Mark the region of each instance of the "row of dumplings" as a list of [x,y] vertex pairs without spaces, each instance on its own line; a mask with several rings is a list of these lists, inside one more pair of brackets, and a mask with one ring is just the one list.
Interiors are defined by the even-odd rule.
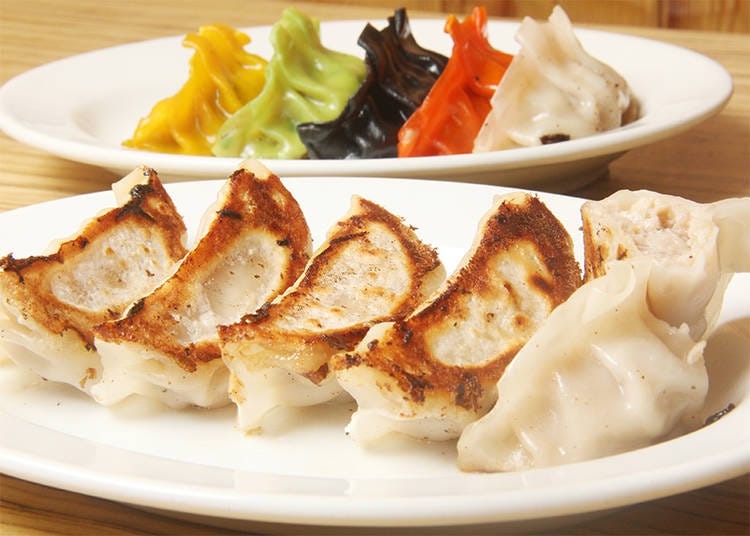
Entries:
[[154,170],[142,166],[112,186],[118,205],[85,222],[75,238],[53,243],[43,255],[18,259],[9,254],[0,260],[0,343],[14,362],[52,381],[69,384],[108,406],[133,396],[156,399],[172,407],[236,405],[238,429],[259,432],[275,407],[317,405],[336,398],[353,398],[358,404],[346,431],[363,446],[393,432],[431,440],[458,439],[458,465],[467,471],[508,471],[585,460],[652,444],[701,409],[709,384],[702,350],[718,319],[725,290],[733,273],[750,270],[750,237],[740,231],[750,225],[750,197],[704,204],[646,191],[624,191],[582,206],[585,271],[582,275],[568,231],[536,196],[518,192],[497,197],[479,222],[474,242],[448,278],[435,248],[421,241],[412,227],[382,207],[358,196],[315,250],[303,212],[279,178],[255,161],[246,161],[226,182],[204,215],[194,245],[187,247],[185,224]]
[[412,31],[405,9],[397,9],[381,30],[366,23],[356,42],[365,52],[364,60],[323,46],[318,21],[293,8],[286,9],[268,36],[274,52],[268,61],[244,49],[251,39],[245,34],[222,24],[207,25],[185,38],[184,45],[196,50],[190,61],[190,78],[177,93],[158,102],[139,122],[131,138],[123,142],[127,147],[152,151],[225,157],[294,159],[347,159],[426,156],[482,152],[552,143],[594,135],[637,120],[640,107],[626,80],[609,66],[591,56],[578,41],[571,23],[562,8],[556,5],[547,22],[525,18],[515,35],[521,49],[514,56],[493,48],[489,38],[486,8],[477,6],[462,22],[451,14],[444,25],[453,42],[450,58],[420,45]]

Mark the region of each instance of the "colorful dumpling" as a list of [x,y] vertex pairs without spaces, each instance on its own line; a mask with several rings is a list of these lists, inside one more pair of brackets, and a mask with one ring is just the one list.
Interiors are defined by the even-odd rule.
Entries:
[[493,48],[487,38],[487,15],[485,7],[477,7],[462,23],[452,14],[446,21],[445,29],[452,37],[454,44],[451,57],[445,69],[422,104],[406,122],[398,133],[398,157],[471,153],[473,142],[491,108],[490,100],[513,57]]
[[267,63],[263,58],[249,53],[243,47],[251,41],[247,35],[222,24],[212,24],[200,27],[198,34],[188,34],[183,41],[184,46],[196,50],[190,61],[190,77],[183,87],[174,95],[157,103],[148,115],[140,120],[132,138],[123,142],[123,146],[158,152],[196,155],[210,155],[216,133],[228,117],[257,95],[265,84],[264,69]]
[[398,131],[411,114],[418,108],[445,67],[448,59],[440,54],[423,48],[418,45],[412,34],[405,9],[399,9],[388,19],[389,25],[380,31],[368,24],[359,37],[358,44],[366,50],[367,78],[347,104],[340,116],[330,122],[301,124],[297,129],[310,157],[324,159],[397,157]]
[[266,69],[267,82],[260,94],[231,117],[222,126],[212,150],[215,156],[263,158],[299,158],[304,156],[306,151],[297,134],[296,125],[306,122],[329,121],[340,114],[350,96],[357,90],[365,76],[364,62],[359,58],[325,48],[320,41],[319,22],[292,8],[284,11],[281,19],[274,25],[270,38],[275,51]]

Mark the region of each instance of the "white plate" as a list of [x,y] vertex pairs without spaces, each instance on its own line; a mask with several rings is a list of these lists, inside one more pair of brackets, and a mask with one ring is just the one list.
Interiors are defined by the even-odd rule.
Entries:
[[[609,162],[626,151],[677,134],[718,112],[733,93],[731,76],[717,62],[689,50],[642,38],[588,30],[576,30],[583,45],[591,54],[614,67],[627,79],[643,106],[642,117],[630,125],[599,135],[557,144],[479,154],[399,159],[327,160],[277,160],[269,163],[280,176],[365,176],[418,177],[478,182],[545,189],[551,191],[569,191],[603,175]],[[139,118],[147,114],[156,102],[172,94],[187,80],[190,52],[180,45],[182,37],[172,37],[115,47],[67,58],[29,71],[7,82],[0,90],[0,128],[17,140],[66,158],[108,168],[123,174],[141,163],[151,166],[169,180],[200,178],[222,179],[237,167],[238,159],[173,155],[124,149],[120,144],[132,134]],[[327,46],[361,56],[365,55],[355,41],[367,21],[322,22],[322,39]],[[443,32],[444,20],[412,19],[414,36],[422,46],[450,54],[451,38]],[[519,48],[513,39],[517,23],[490,21],[489,37],[496,48],[513,53]],[[245,28],[253,41],[248,49],[270,59],[269,27]],[[377,28],[385,27],[386,21],[372,21]]]
[[[706,349],[711,388],[705,413],[709,416],[734,401],[738,407],[712,426],[649,448],[574,465],[506,474],[463,474],[455,467],[455,442],[427,444],[403,438],[370,451],[359,448],[343,434],[352,409],[348,403],[281,412],[263,435],[247,436],[234,429],[234,406],[212,411],[146,410],[133,403],[105,409],[71,387],[41,381],[5,360],[0,366],[0,471],[28,480],[91,495],[182,514],[210,516],[213,522],[232,520],[336,526],[420,526],[522,523],[595,512],[700,487],[739,475],[750,469],[750,404],[750,365],[747,358],[750,274],[737,275],[728,290],[720,327]],[[316,244],[335,220],[345,213],[353,192],[379,202],[417,227],[421,237],[437,247],[448,269],[452,269],[472,241],[476,223],[503,187],[390,178],[315,178],[286,181],[307,215]],[[50,239],[73,233],[81,220],[112,204],[110,193],[97,193],[36,205],[0,214],[0,256],[12,252],[18,257],[40,253]],[[167,186],[192,230],[222,181],[195,181]],[[579,198],[540,194],[572,234],[580,259]]]

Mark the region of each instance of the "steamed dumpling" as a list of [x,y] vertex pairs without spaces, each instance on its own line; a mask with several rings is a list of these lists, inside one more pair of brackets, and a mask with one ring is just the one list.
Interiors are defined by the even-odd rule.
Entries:
[[652,267],[647,262],[636,266],[620,263],[607,274],[586,284],[554,311],[548,320],[517,355],[498,383],[499,400],[487,415],[466,428],[458,443],[458,466],[465,471],[514,471],[582,461],[646,446],[669,433],[681,418],[700,409],[707,393],[708,379],[702,354],[705,342],[694,342],[686,327],[675,328],[654,316],[648,308],[646,294]]
[[586,202],[582,207],[584,242],[586,253],[586,280],[602,276],[617,262],[637,262],[646,258],[658,267],[649,277],[648,298],[653,314],[677,327],[686,322],[695,340],[707,337],[717,320],[724,294],[732,273],[750,271],[750,198],[722,200],[714,203],[702,204],[679,197],[652,192],[622,190],[603,200]]
[[194,155],[211,155],[211,146],[215,139],[217,131],[227,118],[260,93],[265,83],[266,60],[244,50],[250,39],[246,34],[222,24],[211,24],[200,27],[197,33],[188,34],[182,44],[195,50],[190,62],[190,77],[177,93],[156,103],[147,116],[140,119],[132,137],[122,143],[125,147],[150,151]]
[[365,63],[360,58],[327,48],[321,42],[319,22],[293,8],[287,8],[272,29],[270,39],[275,51],[266,68],[266,82],[259,94],[228,118],[219,129],[212,150],[214,155],[222,157],[268,158],[302,158],[306,151],[295,128],[301,123],[335,120],[365,78]]
[[513,60],[492,98],[492,108],[474,142],[474,152],[484,152],[523,146],[533,146],[584,137],[618,127],[634,119],[637,114],[637,105],[624,78],[607,65],[590,56],[583,48],[575,36],[571,23],[563,9],[557,6],[553,10],[548,22],[538,22],[528,17],[524,19],[516,35],[521,48]]
[[518,470],[581,461],[647,446],[668,436],[680,422],[690,427],[689,418],[702,408],[708,387],[708,374],[702,357],[707,338],[716,322],[731,273],[750,270],[750,198],[732,199],[704,205],[676,197],[645,191],[622,191],[602,201],[588,202],[583,207],[587,282],[554,312],[516,357],[498,383],[499,401],[483,419],[466,428],[459,442],[459,466],[465,470],[490,471]]

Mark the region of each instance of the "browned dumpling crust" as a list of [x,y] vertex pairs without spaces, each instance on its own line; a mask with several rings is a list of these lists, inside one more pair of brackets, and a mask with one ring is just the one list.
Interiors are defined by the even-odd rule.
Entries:
[[438,439],[457,437],[463,427],[489,410],[497,396],[495,385],[510,361],[554,308],[565,300],[581,283],[580,269],[574,257],[572,240],[562,225],[538,198],[523,193],[499,197],[481,222],[473,245],[456,271],[428,301],[403,320],[374,327],[354,352],[343,352],[332,358],[331,365],[341,385],[355,397],[359,405],[348,431],[358,440],[366,441],[395,430],[419,437]]
[[329,399],[341,391],[330,376],[328,362],[332,355],[343,350],[352,350],[374,324],[401,318],[410,312],[430,294],[444,278],[444,270],[435,250],[421,241],[411,227],[376,203],[354,195],[350,211],[331,228],[326,239],[317,250],[301,277],[284,295],[233,325],[220,327],[223,357],[232,371],[231,396],[240,408],[240,428],[248,430],[259,427],[265,413],[277,406],[313,405]]
[[[99,378],[100,368],[95,346],[93,326],[120,317],[133,302],[156,287],[170,273],[174,265],[186,254],[185,243],[186,227],[154,169],[139,167],[112,186],[119,206],[102,212],[84,223],[75,237],[52,245],[48,254],[19,259],[10,254],[0,260],[0,308],[17,323],[0,331],[0,340],[14,344],[35,346],[27,348],[37,358],[26,364],[46,378],[66,382],[85,390]],[[30,355],[9,351],[11,356]],[[35,333],[29,337],[23,335],[30,330]]]
[[[174,407],[190,404],[210,407],[228,403],[227,390],[228,373],[222,363],[217,331],[217,324],[234,322],[284,291],[301,273],[311,253],[311,235],[305,218],[297,202],[278,177],[257,162],[247,161],[229,177],[212,206],[207,209],[197,243],[167,280],[150,294],[137,301],[122,318],[101,324],[95,330],[98,345],[105,363],[105,378],[95,389],[95,395],[102,403],[113,403],[133,393],[149,396],[153,394]],[[166,391],[163,397],[157,394],[161,390]]]

